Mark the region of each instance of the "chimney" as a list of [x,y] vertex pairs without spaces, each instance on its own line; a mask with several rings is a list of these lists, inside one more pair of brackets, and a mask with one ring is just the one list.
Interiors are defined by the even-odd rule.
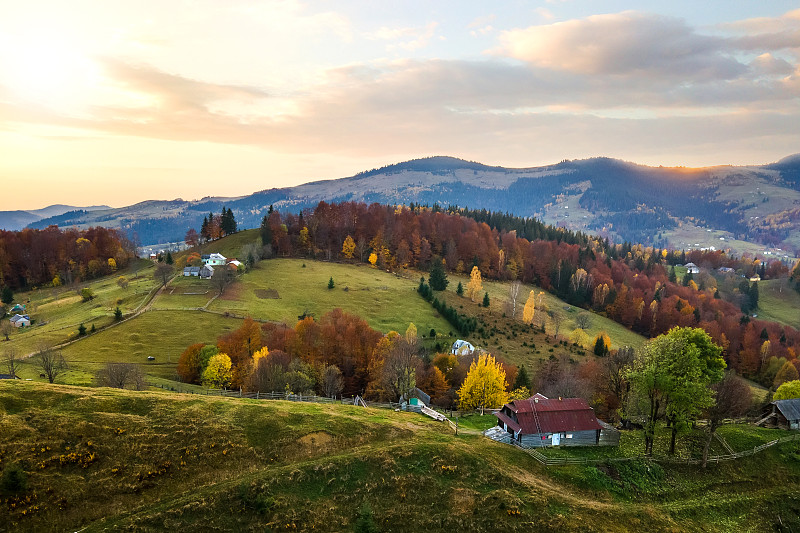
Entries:
[[534,397],[534,402],[537,403],[538,403],[539,399],[536,397]]

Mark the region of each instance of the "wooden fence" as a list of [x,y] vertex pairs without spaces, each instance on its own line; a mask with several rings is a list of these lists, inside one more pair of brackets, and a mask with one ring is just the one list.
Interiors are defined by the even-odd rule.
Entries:
[[[626,461],[641,459],[647,459],[657,462],[676,464],[698,465],[702,463],[702,458],[681,458],[665,456],[655,456],[649,457],[642,455],[627,457],[614,457],[599,459],[591,459],[583,457],[549,457],[536,449],[525,446],[511,439],[511,444],[518,447],[523,451],[545,466],[584,465]],[[733,460],[753,455],[778,444],[796,440],[800,440],[800,434],[777,439],[744,451],[724,455],[708,456],[707,463],[716,463]]]

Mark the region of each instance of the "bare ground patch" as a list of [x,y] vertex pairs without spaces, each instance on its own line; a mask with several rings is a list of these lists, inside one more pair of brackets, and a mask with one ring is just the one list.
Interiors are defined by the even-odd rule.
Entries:
[[263,299],[279,299],[280,295],[276,289],[255,289],[254,293],[258,298]]

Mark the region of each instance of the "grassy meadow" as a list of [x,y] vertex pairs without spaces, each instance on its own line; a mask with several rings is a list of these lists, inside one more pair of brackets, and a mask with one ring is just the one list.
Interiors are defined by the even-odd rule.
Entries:
[[759,293],[759,303],[757,313],[760,319],[772,321],[800,329],[800,294],[785,280],[766,280],[758,283]]
[[[157,392],[138,392],[20,382],[0,382],[0,468],[23,467],[28,489],[0,496],[5,517],[0,527],[15,531],[161,531],[168,529],[231,531],[352,531],[358,520],[370,522],[383,531],[494,531],[499,528],[534,531],[773,531],[780,527],[799,528],[800,443],[796,441],[768,449],[757,456],[700,470],[696,467],[662,465],[645,461],[545,468],[517,448],[497,443],[470,431],[454,436],[448,426],[418,414],[347,406],[264,401]],[[734,447],[763,442],[774,435],[737,426],[740,435],[725,435]]]

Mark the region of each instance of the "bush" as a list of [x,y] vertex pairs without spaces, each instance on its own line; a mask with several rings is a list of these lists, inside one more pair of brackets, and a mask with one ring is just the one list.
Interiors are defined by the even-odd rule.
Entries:
[[80,295],[81,297],[83,302],[86,302],[91,300],[95,297],[93,291],[89,288],[84,288],[80,290]]
[[3,493],[11,495],[19,494],[27,489],[27,476],[25,472],[18,463],[7,466],[4,470],[0,482],[0,489]]

